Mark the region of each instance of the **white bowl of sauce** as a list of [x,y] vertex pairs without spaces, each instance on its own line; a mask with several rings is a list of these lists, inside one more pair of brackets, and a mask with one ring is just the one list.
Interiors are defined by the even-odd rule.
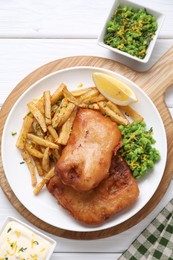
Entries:
[[5,222],[0,232],[0,259],[7,260],[44,260],[48,260],[51,256],[56,245],[56,241],[24,223],[12,217],[8,217]]

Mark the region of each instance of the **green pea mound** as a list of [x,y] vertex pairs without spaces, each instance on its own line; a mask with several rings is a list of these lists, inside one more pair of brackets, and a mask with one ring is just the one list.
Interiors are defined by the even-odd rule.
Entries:
[[107,24],[106,33],[104,39],[104,43],[111,46],[111,47],[116,48],[133,56],[143,59],[146,55],[149,44],[153,38],[158,27],[158,25],[155,17],[148,13],[147,13],[146,9],[139,9],[137,10],[133,8],[125,6],[121,6],[119,5],[110,21]]
[[120,125],[119,128],[122,134],[122,137],[123,145],[120,151],[121,156],[124,158],[129,166],[133,176],[137,179],[138,179],[145,175],[149,170],[154,168],[154,164],[160,159],[160,156],[159,151],[152,145],[156,142],[153,136],[153,130],[151,127],[147,132],[146,127],[146,123],[144,122],[136,123],[138,122],[134,122],[128,126],[124,126]]

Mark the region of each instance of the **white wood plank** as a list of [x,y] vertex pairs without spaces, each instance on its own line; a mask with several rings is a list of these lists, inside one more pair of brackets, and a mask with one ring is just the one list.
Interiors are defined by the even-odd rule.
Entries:
[[[82,0],[36,0],[29,0],[31,1],[24,0],[8,1],[0,0],[0,38],[96,38],[100,32],[111,7],[114,1],[112,0],[103,1],[97,0],[90,0],[86,1]],[[169,38],[173,36],[173,32],[172,28],[173,24],[172,14],[173,8],[173,1],[169,0],[141,0],[140,3],[144,5],[164,13],[166,17],[164,24],[159,35],[160,38]],[[135,2],[140,2],[137,0],[132,0]]]
[[[114,54],[108,50],[98,46],[95,40],[84,39],[82,40],[75,39],[73,40],[61,39],[63,40],[51,39],[1,39],[0,42],[1,47],[0,50],[0,105],[2,105],[5,100],[15,86],[26,76],[31,72],[42,65],[54,60],[65,57],[79,55],[84,55],[99,56],[108,58],[119,61],[128,65],[128,66],[140,71],[149,69],[164,53],[167,50],[173,45],[173,39],[167,40],[158,40],[157,42],[150,62],[146,65],[134,63],[130,61],[126,58],[122,59],[118,55]],[[173,106],[173,98],[169,98],[169,106]]]
[[55,259],[62,260],[94,260],[116,260],[121,255],[117,253],[111,254],[113,253],[100,253],[102,254],[94,253],[62,253],[54,253],[51,258],[51,260],[57,260]]

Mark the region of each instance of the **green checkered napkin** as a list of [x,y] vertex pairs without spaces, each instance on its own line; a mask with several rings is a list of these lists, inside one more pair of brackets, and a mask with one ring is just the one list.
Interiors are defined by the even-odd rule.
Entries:
[[166,206],[158,215],[152,222],[139,236],[130,246],[119,258],[119,260],[153,260],[157,259],[166,260],[173,260],[173,198]]

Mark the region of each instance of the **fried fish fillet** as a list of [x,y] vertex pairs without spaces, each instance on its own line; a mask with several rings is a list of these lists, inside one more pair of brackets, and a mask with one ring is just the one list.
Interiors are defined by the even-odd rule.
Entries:
[[104,179],[109,175],[109,170],[113,153],[122,145],[121,138],[121,133],[119,129],[116,124],[112,122],[109,118],[104,117],[103,115],[96,111],[88,109],[80,109],[77,113],[69,140],[66,147],[63,149],[62,154],[55,167],[55,172],[60,178],[64,184],[71,186],[75,189],[79,191],[87,191],[92,189],[95,187]]
[[71,187],[64,185],[59,177],[55,175],[49,182],[47,186],[49,191],[57,200],[60,205],[65,209],[76,219],[81,222],[88,224],[100,224],[114,214],[119,211],[135,202],[139,194],[138,186],[130,171],[128,166],[122,158],[117,155],[113,157],[110,169],[110,175],[104,180],[94,189],[86,192],[81,192],[77,191]]

